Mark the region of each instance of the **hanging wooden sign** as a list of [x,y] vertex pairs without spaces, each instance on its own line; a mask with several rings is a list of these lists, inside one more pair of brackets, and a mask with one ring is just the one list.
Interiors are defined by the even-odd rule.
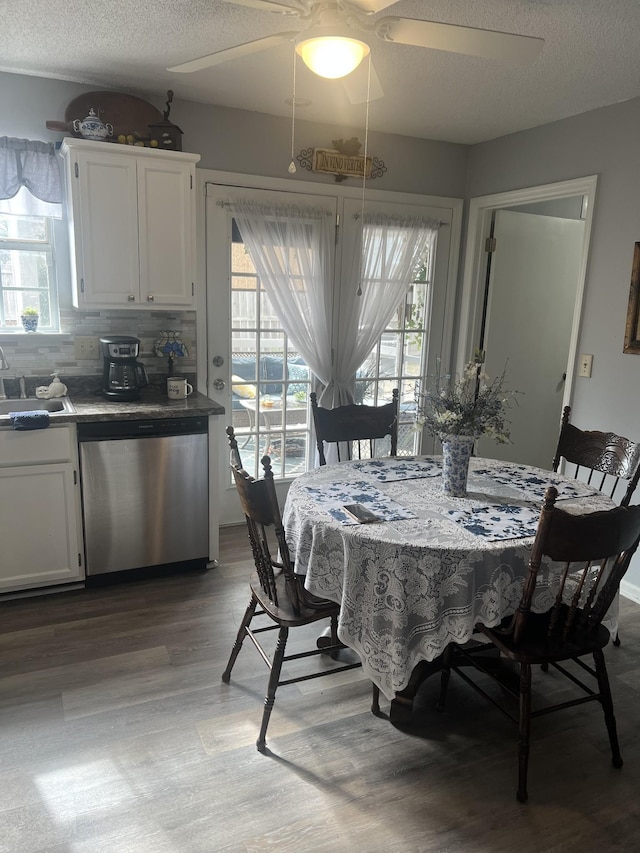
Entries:
[[358,152],[362,146],[356,137],[348,140],[332,140],[333,148],[304,148],[296,158],[302,167],[310,171],[334,174],[336,182],[341,182],[350,177],[370,180],[383,175],[387,170],[383,162],[376,157],[372,156],[365,157]]

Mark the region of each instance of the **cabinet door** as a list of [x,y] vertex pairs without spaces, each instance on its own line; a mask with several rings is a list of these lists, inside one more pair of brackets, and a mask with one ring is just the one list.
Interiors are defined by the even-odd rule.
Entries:
[[155,162],[143,160],[138,162],[138,186],[141,301],[156,306],[189,306],[193,303],[192,286],[192,275],[194,252],[193,205],[193,171],[190,165],[159,160]]
[[77,495],[78,487],[74,482],[74,464],[64,463],[0,469],[0,540],[2,547],[0,562],[0,591],[17,590],[79,580],[84,577],[81,554]]
[[73,222],[76,238],[78,289],[78,305],[115,306],[140,305],[139,275],[137,175],[135,159],[99,152],[77,151],[77,171],[73,163],[70,177],[72,192]]

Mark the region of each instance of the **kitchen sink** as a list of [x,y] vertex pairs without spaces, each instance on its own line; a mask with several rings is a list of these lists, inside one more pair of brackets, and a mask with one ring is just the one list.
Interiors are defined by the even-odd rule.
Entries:
[[68,397],[64,397],[52,399],[40,399],[35,398],[0,400],[0,418],[4,417],[8,417],[9,413],[30,411],[35,410],[44,410],[48,412],[52,415],[61,414],[71,414],[75,413],[75,409]]

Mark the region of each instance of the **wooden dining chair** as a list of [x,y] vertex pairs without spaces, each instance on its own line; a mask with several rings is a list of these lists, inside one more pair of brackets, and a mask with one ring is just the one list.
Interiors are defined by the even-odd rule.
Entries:
[[[570,423],[571,406],[566,406],[563,411],[559,438],[553,462],[553,471],[557,472],[561,459],[566,461],[564,473],[585,480],[624,506],[629,506],[640,477],[640,444],[611,432],[591,431],[584,431]],[[619,635],[616,631],[614,645],[620,645]]]
[[566,406],[563,411],[559,438],[553,462],[553,471],[556,472],[562,459],[571,465],[571,470],[566,467],[564,473],[582,479],[586,477],[587,482],[607,494],[622,506],[629,506],[640,477],[640,444],[611,432],[591,431],[582,430],[570,423],[571,406]]
[[320,465],[326,465],[325,444],[336,444],[338,461],[346,461],[355,458],[374,458],[377,440],[390,436],[390,456],[397,455],[399,398],[398,389],[392,389],[392,402],[379,406],[372,406],[361,404],[349,404],[329,409],[318,406],[316,392],[311,392],[310,397]]
[[[315,670],[293,677],[281,678],[283,662],[323,655],[335,656],[344,646],[337,638],[338,604],[311,595],[304,587],[303,578],[295,573],[286,541],[269,456],[261,459],[265,477],[256,480],[239,466],[232,464],[231,468],[246,520],[256,572],[250,580],[250,600],[241,622],[222,680],[229,683],[233,667],[244,641],[248,637],[254,645],[270,671],[257,747],[260,752],[266,751],[266,734],[277,688],[281,686],[336,673],[362,666],[358,661]],[[310,624],[323,619],[330,619],[332,643],[327,647],[312,649],[287,655],[286,648],[290,629]],[[259,639],[259,635],[276,629],[278,633],[275,651],[268,650]],[[237,444],[232,426],[227,428],[233,459],[237,452]],[[255,628],[252,621],[258,617],[265,617],[272,624],[265,624],[264,620]]]
[[227,426],[226,431],[230,449],[230,468],[243,469],[243,466],[239,449],[233,426]]
[[[612,699],[603,651],[611,636],[602,619],[614,598],[640,539],[640,506],[622,507],[580,515],[571,514],[556,507],[557,490],[550,486],[546,491],[530,558],[528,574],[516,612],[495,628],[477,624],[476,629],[489,641],[461,646],[449,645],[444,656],[438,710],[443,710],[450,676],[452,670],[519,726],[519,772],[517,799],[526,803],[531,720],[543,714],[593,701],[602,705],[612,753],[613,767],[622,767]],[[584,692],[577,697],[531,710],[532,669],[536,665],[551,666]],[[544,613],[533,612],[533,598],[541,566],[547,571],[557,571],[559,584],[553,605]],[[498,682],[503,691],[498,698],[487,692],[484,676],[490,676]],[[502,700],[509,693],[520,706],[517,712]],[[587,655],[593,656],[593,667],[582,659]],[[473,671],[483,673],[480,680],[474,680]],[[499,651],[499,657],[488,655],[489,650]],[[588,675],[596,680],[585,684]],[[546,679],[541,679],[543,691]]]

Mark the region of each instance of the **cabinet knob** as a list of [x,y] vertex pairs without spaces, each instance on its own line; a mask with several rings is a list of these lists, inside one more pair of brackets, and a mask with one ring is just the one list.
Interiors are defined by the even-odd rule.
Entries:
[[134,302],[135,300],[135,296],[131,295],[129,295],[128,298],[128,302]]
[[149,302],[153,302],[154,300],[154,296],[151,294],[150,293],[147,297],[147,301]]

